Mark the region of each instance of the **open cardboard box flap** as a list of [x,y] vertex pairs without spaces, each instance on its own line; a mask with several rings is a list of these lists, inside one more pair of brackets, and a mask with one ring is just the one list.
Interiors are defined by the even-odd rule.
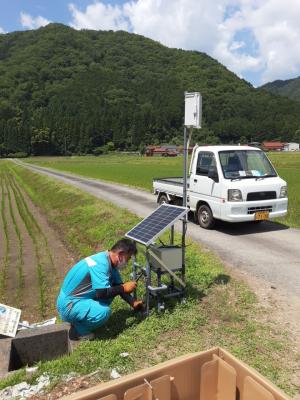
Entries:
[[69,400],[186,400],[291,400],[269,381],[253,369],[249,367],[226,351],[218,347],[206,351],[185,355],[150,368],[141,370],[123,377],[117,380],[100,384],[95,387],[64,397]]

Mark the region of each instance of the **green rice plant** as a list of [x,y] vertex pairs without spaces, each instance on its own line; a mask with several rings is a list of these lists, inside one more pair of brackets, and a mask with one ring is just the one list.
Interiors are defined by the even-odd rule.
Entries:
[[19,213],[24,223],[28,233],[32,240],[34,245],[37,262],[37,274],[39,283],[40,297],[39,295],[40,309],[41,314],[44,318],[46,309],[45,292],[46,288],[45,275],[43,271],[43,265],[41,260],[42,258],[39,241],[38,240],[39,235],[36,231],[35,226],[32,222],[34,218],[30,211],[29,211],[28,207],[25,207],[24,203],[19,195],[19,193],[14,182],[11,186],[13,191]]
[[18,276],[18,285],[16,298],[17,302],[17,306],[20,307],[22,298],[22,291],[24,287],[24,273],[23,269],[24,265],[23,250],[23,240],[19,227],[17,223],[12,204],[12,200],[10,190],[10,185],[6,175],[5,180],[7,189],[9,206],[10,215],[13,222],[14,227],[19,243],[19,247],[18,245],[19,251],[17,264]]
[[31,158],[25,161],[27,162],[61,171],[69,172],[73,174],[79,175],[90,178],[101,179],[112,182],[121,183],[127,185],[144,189],[150,192],[152,191],[152,177],[177,176],[182,175],[183,167],[183,157],[166,158],[168,157],[143,157],[120,154],[115,155],[106,155],[99,157],[92,157],[88,156],[84,157],[43,157]]
[[40,297],[40,308],[41,314],[44,318],[46,314],[46,293],[47,285],[46,278],[43,266],[41,263],[42,262],[38,262],[37,267],[38,279],[39,283]]
[[287,182],[288,188],[288,198],[289,202],[288,209],[288,213],[286,217],[278,219],[278,222],[283,223],[291,227],[300,228],[300,152],[275,152],[271,153],[268,153],[268,156],[276,168],[280,176]]
[[9,262],[9,252],[10,246],[9,242],[8,229],[7,221],[5,213],[6,206],[5,205],[4,181],[4,177],[2,172],[1,175],[1,215],[3,230],[3,236],[5,241],[4,256],[3,256],[1,272],[0,279],[0,297],[4,300],[7,277],[7,273]]
[[[54,270],[54,262],[53,257],[49,248],[49,245],[46,237],[43,231],[38,223],[35,218],[32,218],[31,221],[37,231],[39,236],[43,239],[45,247],[52,269]],[[14,174],[10,173],[11,181],[15,188],[28,215],[32,215],[22,192],[20,189],[20,187],[16,184],[15,180],[16,176]]]

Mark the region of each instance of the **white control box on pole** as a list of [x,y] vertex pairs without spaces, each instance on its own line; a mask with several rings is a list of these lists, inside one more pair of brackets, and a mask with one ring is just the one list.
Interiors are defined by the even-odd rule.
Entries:
[[200,93],[198,92],[185,92],[185,117],[184,124],[186,127],[201,128],[202,110],[202,98]]
[[184,160],[183,173],[184,171],[183,178],[183,206],[187,206],[187,163],[188,153],[187,128],[201,128],[202,110],[202,98],[200,92],[185,92],[185,109],[184,132],[184,146],[183,150]]

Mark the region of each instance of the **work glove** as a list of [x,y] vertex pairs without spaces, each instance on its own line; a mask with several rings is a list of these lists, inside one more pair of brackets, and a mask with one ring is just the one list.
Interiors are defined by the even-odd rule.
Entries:
[[134,291],[136,289],[137,285],[136,281],[130,281],[123,283],[122,286],[124,290],[124,293],[130,293]]
[[133,304],[132,305],[133,309],[136,311],[142,311],[144,310],[144,306],[143,301],[139,300],[134,300]]

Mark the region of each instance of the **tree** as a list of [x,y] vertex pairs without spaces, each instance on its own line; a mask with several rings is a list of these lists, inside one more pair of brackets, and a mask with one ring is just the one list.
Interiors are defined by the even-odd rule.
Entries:
[[42,155],[49,154],[49,146],[50,142],[49,133],[49,128],[39,129],[35,128],[37,129],[33,129],[33,133],[31,139],[31,146],[33,155]]
[[239,143],[242,145],[249,143],[248,142],[247,138],[245,136],[241,136],[239,140]]
[[115,150],[115,146],[113,142],[108,142],[106,145],[107,150],[110,151],[114,151]]
[[193,140],[205,144],[236,142],[242,137],[258,140],[264,138],[273,139],[280,136],[285,140],[292,140],[300,125],[299,103],[273,95],[263,90],[255,89],[232,73],[215,60],[202,53],[167,48],[147,38],[124,32],[78,31],[60,24],[50,24],[45,27],[29,32],[12,32],[0,37],[0,141],[8,152],[22,151],[37,154],[65,154],[70,151],[84,154],[112,142],[117,149],[138,149],[141,143],[158,144],[165,142],[181,144],[183,139],[184,91],[200,91],[203,98],[203,114],[205,123],[200,131],[194,131]]

